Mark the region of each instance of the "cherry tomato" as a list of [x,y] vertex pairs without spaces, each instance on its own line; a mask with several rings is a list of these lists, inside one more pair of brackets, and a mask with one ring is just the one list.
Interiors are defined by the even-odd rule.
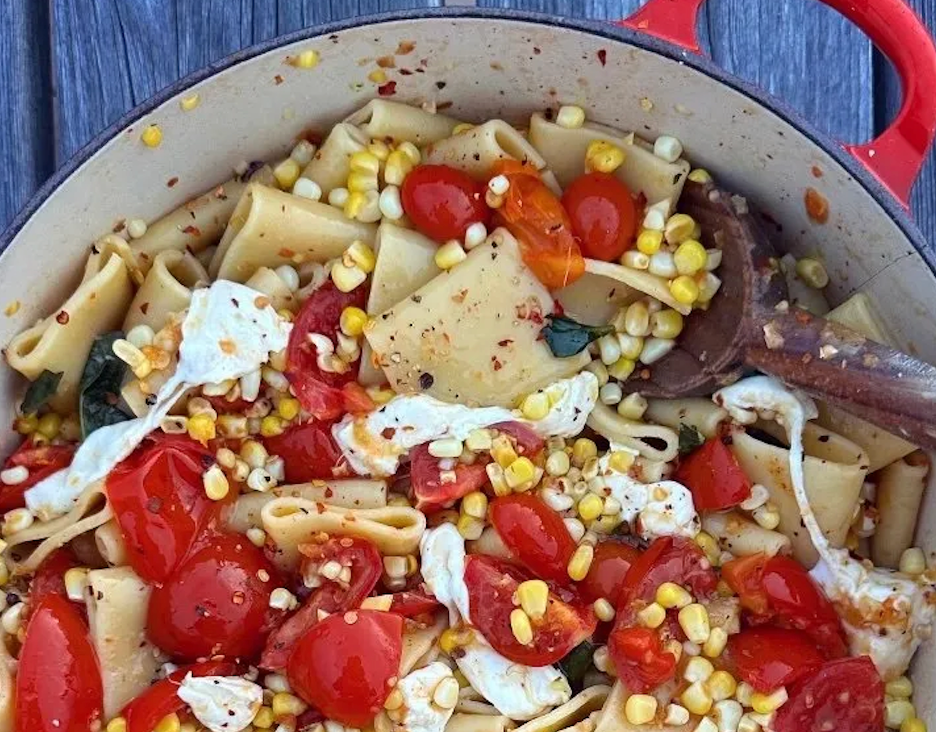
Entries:
[[492,524],[507,547],[521,564],[529,569],[535,576],[565,585],[569,584],[568,564],[577,546],[566,528],[561,516],[536,496],[528,493],[519,493],[497,498],[491,503],[489,516]]
[[789,691],[789,699],[776,713],[772,727],[777,732],[821,732],[825,730],[838,730],[850,732],[880,732],[884,727],[884,685],[873,663],[867,655],[828,662],[813,675],[794,685]]
[[585,263],[574,235],[569,217],[558,198],[540,179],[531,166],[510,159],[496,164],[492,175],[505,175],[510,184],[502,206],[497,210],[496,223],[506,226],[518,240],[525,263],[548,289],[557,289],[572,283],[584,274]]
[[218,534],[209,537],[186,559],[163,585],[154,587],[149,601],[147,629],[150,640],[174,658],[188,660],[217,655],[252,658],[260,651],[273,621],[280,614],[269,607],[269,598],[273,589],[282,585],[278,571],[264,556],[262,552],[239,534]]
[[782,686],[787,686],[812,673],[823,664],[824,659],[809,636],[799,631],[770,626],[763,626],[745,629],[729,638],[727,649],[727,657],[735,668],[737,676],[761,692],[770,692]]
[[422,590],[396,592],[392,596],[392,600],[389,612],[400,615],[407,618],[411,618],[431,613],[442,606],[433,596]]
[[30,488],[52,474],[69,466],[73,457],[76,445],[35,445],[31,438],[25,440],[14,453],[7,458],[3,465],[2,470],[18,467],[25,467],[29,472],[28,478],[12,486],[0,481],[0,512],[5,512],[25,506],[24,493]]
[[183,679],[190,673],[195,677],[208,676],[227,676],[236,674],[238,670],[236,663],[220,660],[193,664],[179,668],[167,677],[155,683],[125,706],[120,715],[127,721],[127,732],[152,732],[163,718],[170,714],[179,712],[185,709],[186,705],[177,695],[177,691]]
[[609,637],[608,650],[614,662],[618,677],[622,680],[631,693],[645,693],[673,678],[676,670],[676,658],[673,653],[664,650],[659,633],[652,629],[639,627],[615,628]]
[[752,484],[729,448],[719,438],[713,438],[706,441],[703,446],[694,451],[682,460],[674,478],[689,488],[692,493],[694,504],[697,510],[721,510],[735,506],[750,497]]
[[742,608],[748,611],[758,618],[767,621],[770,616],[770,609],[769,600],[763,585],[763,569],[769,557],[764,554],[760,553],[745,557],[741,557],[725,563],[721,568],[722,578],[739,597]]
[[99,724],[103,706],[103,689],[97,657],[88,636],[87,628],[74,606],[60,596],[52,594],[45,597],[36,609],[29,623],[24,644],[19,657],[16,684],[15,726],[17,730],[34,730],[38,732],[85,732]]
[[714,592],[717,584],[717,576],[701,550],[693,541],[678,537],[660,537],[655,540],[646,551],[633,562],[625,577],[624,589],[620,597],[625,604],[637,601],[652,601],[658,587],[665,582],[672,582],[688,587],[697,598],[701,598]]
[[351,390],[346,393],[344,387],[356,380],[358,365],[354,364],[344,373],[322,371],[317,364],[317,350],[307,337],[311,333],[323,334],[334,341],[339,330],[339,322],[342,311],[348,306],[365,307],[367,288],[361,285],[348,293],[342,293],[330,279],[307,298],[296,317],[287,347],[287,368],[285,374],[302,406],[318,420],[334,420],[346,412],[346,400],[356,401],[359,395]]
[[485,187],[462,171],[443,165],[419,165],[404,178],[401,190],[401,198],[404,211],[418,231],[439,243],[454,239],[463,241],[467,227],[476,222],[488,223],[490,211],[485,202]]
[[597,625],[597,620],[590,605],[583,602],[570,591],[561,595],[550,591],[546,614],[540,618],[530,617],[534,639],[529,645],[518,642],[511,628],[510,614],[516,608],[512,599],[521,581],[532,578],[522,570],[493,557],[482,555],[470,555],[467,559],[464,579],[468,588],[471,622],[496,650],[511,661],[532,666],[543,666],[555,663],[593,633]]
[[290,684],[297,694],[317,709],[327,718],[355,728],[367,727],[382,707],[398,676],[402,647],[403,618],[399,615],[371,610],[352,610],[331,615],[315,625],[301,637],[289,659],[287,674]]
[[604,598],[616,606],[625,582],[625,577],[630,567],[640,555],[640,551],[631,545],[621,542],[606,540],[596,545],[593,560],[586,578],[579,585],[586,597],[592,601]]
[[[29,588],[29,602],[27,606],[27,611],[33,608],[38,608],[44,598],[51,595],[59,596],[69,602],[64,581],[64,573],[80,564],[70,548],[66,545],[54,551],[40,564],[32,578]],[[76,603],[73,605],[83,621],[87,618],[84,604]]]
[[578,177],[566,188],[561,201],[569,216],[574,234],[578,237],[583,255],[589,258],[610,262],[618,259],[634,242],[637,226],[637,207],[630,190],[614,176],[606,173],[592,172]]
[[508,421],[492,425],[491,429],[508,436],[515,447],[517,454],[531,458],[539,454],[544,449],[545,441],[530,427],[520,422]]
[[453,469],[455,476],[455,481],[444,480],[443,472],[440,467],[440,460],[430,455],[428,445],[423,444],[410,451],[411,488],[416,508],[427,515],[452,506],[460,498],[483,487],[488,481],[485,465],[481,463],[467,464],[457,463]]
[[220,507],[205,495],[202,473],[214,458],[197,443],[187,437],[155,433],[109,474],[106,484],[107,494],[128,550],[128,560],[137,574],[150,583],[160,583],[167,579],[189,551],[194,541]]
[[333,437],[330,425],[315,421],[289,427],[280,435],[263,439],[263,443],[271,455],[277,455],[284,459],[285,467],[286,483],[304,483],[319,479],[329,479],[337,476],[348,475],[349,471],[341,451]]
[[260,665],[268,670],[278,670],[285,667],[298,639],[319,621],[318,615],[320,610],[330,613],[336,613],[357,608],[375,587],[381,575],[383,566],[380,554],[375,545],[367,539],[351,537],[333,537],[322,542],[300,545],[300,550],[303,554],[302,576],[312,576],[325,562],[334,561],[351,569],[351,583],[346,585],[322,578],[323,584],[311,594],[300,609],[270,634],[263,652]]

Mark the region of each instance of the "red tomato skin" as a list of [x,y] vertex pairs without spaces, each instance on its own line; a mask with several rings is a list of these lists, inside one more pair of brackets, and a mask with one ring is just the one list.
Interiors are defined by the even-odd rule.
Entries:
[[731,560],[722,566],[722,577],[729,586],[739,597],[742,608],[754,614],[755,618],[765,621],[769,619],[770,613],[769,599],[763,586],[763,569],[769,557],[764,554],[758,554]]
[[218,509],[218,505],[205,495],[202,479],[203,472],[213,460],[212,456],[196,442],[184,436],[172,436],[155,433],[109,474],[106,483],[108,497],[128,550],[128,560],[137,574],[149,583],[160,583],[167,580],[192,547],[194,541]]
[[[187,661],[218,655],[248,659],[255,657],[262,648],[267,634],[279,613],[268,607],[271,590],[283,584],[278,572],[262,553],[243,536],[236,534],[217,534],[207,538],[179,567],[163,585],[154,587],[149,601],[147,631],[150,640],[174,658]],[[265,571],[270,578],[264,582],[257,576]]]
[[304,555],[303,576],[308,563],[320,565],[329,560],[333,560],[351,568],[352,579],[349,587],[343,587],[336,582],[326,581],[309,596],[301,608],[281,624],[269,635],[260,662],[261,667],[270,670],[278,670],[285,667],[298,640],[312,627],[319,622],[319,609],[332,614],[357,608],[375,587],[382,573],[383,564],[379,551],[373,543],[363,538],[347,537],[333,537],[322,543],[312,543],[300,546],[300,550]]
[[675,480],[684,484],[692,492],[694,504],[697,510],[723,510],[737,505],[750,497],[752,484],[740,466],[731,450],[718,438],[712,438],[682,460],[676,473]]
[[630,190],[614,176],[606,173],[592,172],[578,177],[566,188],[562,197],[562,204],[569,216],[573,232],[579,240],[584,257],[610,262],[616,260],[633,245],[637,226],[637,207]]
[[608,643],[608,650],[614,662],[618,676],[632,693],[645,693],[670,680],[676,675],[676,658],[671,652],[663,650],[662,644],[659,634],[652,629],[639,627],[620,627],[611,632]]
[[404,211],[418,231],[440,244],[452,239],[463,241],[467,227],[476,222],[489,223],[490,211],[485,202],[485,187],[462,171],[443,165],[419,165],[405,177],[401,190],[401,199]]
[[608,540],[597,543],[593,560],[586,578],[580,582],[579,586],[586,598],[593,602],[601,598],[608,599],[615,607],[625,584],[625,579],[630,566],[640,557],[640,552],[637,548],[625,543]]
[[633,562],[625,577],[625,586],[620,598],[625,605],[636,600],[649,601],[654,597],[657,588],[666,581],[688,586],[696,598],[707,596],[714,592],[717,584],[717,575],[706,559],[701,549],[693,541],[678,537],[660,537],[655,540],[646,551]]
[[513,421],[495,423],[491,428],[510,437],[518,454],[524,456],[532,458],[541,453],[545,446],[545,441],[538,434],[525,424]]
[[567,567],[570,559],[577,546],[566,528],[561,516],[534,495],[525,492],[497,498],[491,503],[489,514],[491,522],[506,546],[521,565],[525,566],[537,577],[565,585],[570,584]]
[[193,664],[178,669],[165,678],[155,683],[125,706],[121,713],[127,723],[127,732],[151,732],[165,716],[182,711],[187,705],[177,696],[177,690],[184,678],[190,673],[195,677],[208,676],[227,676],[237,674],[238,668],[234,662],[220,660]]
[[735,675],[749,684],[757,691],[768,693],[782,686],[787,686],[812,673],[823,664],[824,659],[809,636],[799,631],[770,626],[747,628],[730,636],[726,650],[728,659],[735,669]]
[[485,465],[480,463],[470,464],[457,463],[454,468],[455,480],[451,482],[443,482],[439,459],[430,455],[428,445],[424,444],[416,447],[410,452],[411,480],[411,489],[416,508],[426,514],[431,514],[452,506],[460,498],[483,487],[488,481]]
[[389,612],[408,618],[412,618],[432,612],[441,607],[440,603],[432,596],[421,590],[397,592],[393,594]]
[[814,674],[800,681],[789,690],[789,699],[776,713],[772,727],[777,732],[820,732],[831,729],[847,732],[880,732],[884,727],[884,684],[873,663],[867,655],[829,661]]
[[330,425],[314,421],[292,426],[278,436],[264,438],[263,442],[269,453],[283,458],[285,465],[285,477],[287,483],[304,483],[320,479],[329,479],[351,473],[340,449],[333,438]]
[[80,565],[71,548],[66,545],[49,554],[44,561],[40,564],[32,578],[29,590],[29,604],[34,607],[38,607],[44,598],[50,595],[56,595],[68,600],[64,579],[65,572]]
[[300,638],[289,660],[287,674],[290,684],[297,694],[328,718],[356,728],[366,727],[381,709],[392,688],[390,680],[398,677],[402,646],[403,618],[399,615],[369,610],[354,610],[331,615],[314,626]]
[[29,471],[29,477],[24,481],[15,485],[0,484],[0,512],[5,512],[25,506],[25,491],[50,475],[69,466],[76,449],[76,445],[34,445],[33,440],[30,438],[23,441],[16,451],[7,458],[3,465],[2,470],[18,467],[26,467]]
[[67,600],[53,594],[45,597],[32,616],[19,659],[16,680],[16,729],[40,732],[86,732],[102,717],[103,691],[98,660],[87,634],[87,628],[77,611]]

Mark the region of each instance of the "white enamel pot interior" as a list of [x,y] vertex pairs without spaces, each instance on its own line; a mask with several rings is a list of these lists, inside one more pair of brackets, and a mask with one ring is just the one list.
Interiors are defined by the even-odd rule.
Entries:
[[[434,102],[448,114],[473,122],[498,117],[524,125],[531,112],[563,102],[585,106],[591,119],[649,137],[665,133],[679,137],[692,164],[710,169],[721,184],[752,199],[782,225],[788,249],[798,255],[821,252],[831,274],[830,300],[838,302],[858,291],[871,294],[902,347],[936,364],[936,281],[932,257],[906,213],[872,177],[834,143],[771,98],[676,47],[619,27],[501,11],[451,9],[392,15],[305,31],[249,50],[184,80],[118,122],[52,179],[0,240],[0,306],[18,299],[23,305],[13,317],[0,317],[0,344],[48,313],[77,282],[91,242],[126,218],[152,219],[229,177],[237,162],[282,157],[305,129],[324,131],[378,93],[367,77],[380,57],[397,53],[388,77],[396,82],[394,99],[413,103]],[[936,714],[936,686],[936,640],[922,649],[914,665],[919,717],[930,721]],[[7,368],[0,370],[0,424],[9,424],[25,383]],[[929,552],[936,551],[936,490],[930,489],[917,542]],[[809,219],[803,202],[806,187],[816,188],[829,201],[829,221],[820,226]],[[320,52],[321,64],[306,71],[287,64],[286,58],[308,48]],[[142,129],[157,122],[165,133],[159,149],[149,149],[139,141]],[[187,113],[178,102],[197,91],[200,105]],[[2,432],[0,454],[11,451],[14,436]]]

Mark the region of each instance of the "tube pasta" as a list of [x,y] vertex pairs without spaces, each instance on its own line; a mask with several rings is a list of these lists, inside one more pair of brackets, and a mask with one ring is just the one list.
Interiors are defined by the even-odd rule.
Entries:
[[142,277],[126,242],[118,236],[109,235],[96,243],[88,259],[80,285],[53,314],[13,338],[6,350],[6,357],[10,366],[31,380],[35,380],[44,370],[63,374],[57,390],[49,403],[60,413],[76,412],[79,381],[93,340],[102,333],[119,327],[133,296],[133,279]]
[[252,182],[247,188],[238,203],[211,263],[210,273],[213,278],[244,282],[261,266],[273,267],[307,261],[324,262],[340,256],[353,241],[360,240],[372,246],[376,233],[376,225],[357,222],[346,218],[341,210],[327,204],[300,197]]
[[127,555],[125,543],[116,520],[112,519],[98,527],[94,533],[95,545],[100,556],[111,566],[118,566],[127,564]]
[[483,554],[496,557],[508,561],[514,561],[514,557],[495,528],[492,526],[488,526],[483,531],[480,537],[476,540],[469,540],[466,544],[466,549],[469,554]]
[[346,186],[350,170],[350,157],[355,153],[364,150],[368,143],[368,136],[352,124],[339,122],[331,131],[320,148],[302,172],[302,176],[318,183],[325,197],[334,189]]
[[674,460],[678,454],[678,434],[668,427],[629,420],[622,417],[612,408],[598,401],[587,420],[587,425],[613,443],[635,450],[648,459],[663,462]]
[[455,713],[450,719],[444,728],[444,732],[507,732],[513,728],[514,724],[508,717],[501,715],[496,715],[461,713]]
[[292,570],[297,566],[299,556],[298,545],[306,542],[317,532],[359,537],[372,540],[382,554],[398,556],[417,552],[420,538],[426,529],[425,515],[411,507],[390,507],[370,509],[348,509],[299,498],[284,497],[274,499],[261,509],[262,526],[278,548],[274,559],[281,567]]
[[5,643],[0,639],[0,732],[14,732],[14,697],[15,681],[14,677],[15,661],[11,656]]
[[557,732],[574,725],[595,711],[601,709],[607,700],[611,691],[611,687],[602,685],[585,689],[564,704],[537,718],[529,721],[517,728],[517,732]]
[[660,482],[668,479],[673,471],[673,467],[672,463],[666,461],[649,459],[642,456],[638,456],[630,473],[634,479],[646,484]]
[[249,287],[268,296],[274,309],[279,310],[285,309],[296,312],[299,306],[298,298],[285,282],[274,270],[267,267],[261,267],[244,283]]
[[124,320],[122,328],[125,332],[138,325],[145,324],[158,332],[167,322],[170,314],[181,312],[187,308],[190,302],[193,289],[199,284],[206,284],[210,281],[207,271],[192,254],[186,251],[166,250],[157,254],[143,282],[135,295]]
[[877,527],[871,541],[871,557],[875,565],[897,570],[902,552],[912,546],[930,465],[926,453],[916,452],[887,466],[879,473],[876,494],[876,504],[879,516]]
[[412,627],[408,624],[403,634],[399,676],[402,678],[418,667],[418,662],[435,647],[442,634],[448,626],[448,620],[447,613],[443,611],[436,613],[433,624],[423,627]]
[[826,317],[855,331],[876,342],[896,348],[897,344],[877,312],[872,299],[866,293],[856,293],[828,313]]
[[667,280],[642,270],[638,270],[611,262],[606,262],[590,259],[585,259],[585,272],[613,280],[656,299],[684,315],[689,315],[691,311],[691,305],[684,305],[675,300],[670,292]]
[[[197,253],[216,243],[224,230],[247,183],[239,177],[235,177],[180,206],[149,225],[144,236],[134,241],[131,248],[138,257],[142,268],[147,271],[160,252],[171,250],[182,252],[186,251]],[[271,167],[264,165],[250,177],[250,181],[270,185],[276,185]]]
[[836,433],[861,446],[867,454],[870,474],[887,465],[912,453],[917,448],[913,444],[835,406],[817,401],[818,413],[817,424],[830,431]]
[[625,151],[625,161],[613,174],[635,194],[643,193],[650,205],[669,198],[674,207],[680,196],[690,168],[689,163],[683,158],[671,164],[655,155],[649,143],[611,127],[588,122],[581,128],[567,129],[545,119],[541,113],[535,113],[530,120],[529,140],[545,160],[547,165],[563,188],[585,172],[584,163],[588,145],[595,140],[603,140],[613,143]]
[[645,418],[655,423],[677,430],[683,424],[696,428],[705,438],[711,438],[717,435],[719,427],[728,417],[727,411],[715,404],[711,399],[701,398],[684,398],[680,399],[648,399],[648,407],[645,413]]
[[[594,732],[643,732],[647,727],[631,725],[627,720],[624,713],[625,705],[630,693],[621,681],[616,681],[601,710],[596,727]],[[688,724],[677,727],[664,725],[653,728],[655,732],[688,732],[693,729],[691,720]]]
[[609,323],[621,307],[628,305],[641,297],[642,293],[617,279],[596,273],[586,272],[579,279],[554,293],[554,297],[561,303],[565,314],[580,322],[595,324]]
[[430,164],[441,164],[462,170],[477,180],[485,180],[496,162],[511,159],[532,163],[536,169],[542,171],[547,167],[547,163],[534,146],[530,144],[520,132],[505,121],[495,119],[433,144],[426,150],[425,161]]
[[125,705],[149,687],[164,657],[148,640],[146,633],[148,604],[151,588],[128,567],[92,570],[88,575],[89,589],[86,602],[89,624],[89,635],[98,657],[104,694],[104,715],[107,720],[116,716]]
[[436,142],[450,136],[460,121],[440,114],[428,112],[418,107],[382,99],[373,99],[344,121],[357,126],[370,137],[380,139],[391,138],[396,141],[408,141],[420,147]]
[[735,555],[743,557],[763,552],[768,555],[787,554],[791,551],[791,542],[789,537],[779,532],[763,528],[753,521],[735,512],[726,513],[708,513],[702,517],[702,526],[704,530],[719,540],[721,547]]

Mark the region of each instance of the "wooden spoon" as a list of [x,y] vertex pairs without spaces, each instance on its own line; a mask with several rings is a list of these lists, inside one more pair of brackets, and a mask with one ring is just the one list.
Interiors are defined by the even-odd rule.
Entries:
[[789,305],[785,280],[774,247],[758,220],[750,212],[746,202],[709,184],[687,183],[679,208],[700,223],[708,246],[720,247],[724,255],[718,272],[723,284],[708,310],[693,313],[678,340],[678,347],[638,377],[627,382],[627,389],[647,396],[669,398],[706,395],[754,370],[775,376],[788,384],[842,408],[920,446],[936,450],[936,367],[870,340],[841,325]]

